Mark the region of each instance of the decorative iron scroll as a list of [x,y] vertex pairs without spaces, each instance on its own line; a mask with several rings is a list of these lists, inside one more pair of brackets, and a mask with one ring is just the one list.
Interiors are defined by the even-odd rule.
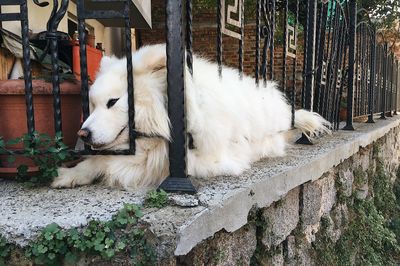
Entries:
[[288,24],[286,25],[287,29],[287,33],[286,38],[287,42],[286,51],[287,56],[291,57],[292,58],[296,58],[296,46],[297,42],[296,37],[296,29],[297,25],[293,26]]
[[[235,28],[240,29],[244,26],[243,24],[243,20],[241,19],[243,15],[244,5],[243,0],[235,0],[234,4],[232,5],[228,5],[226,13],[225,11],[225,7],[226,5],[225,0],[221,0],[221,4],[222,14],[221,19],[222,33],[223,33],[231,37],[241,40],[242,38],[242,34],[234,31],[226,27],[229,25],[231,27]],[[238,14],[238,19],[233,18],[233,14]]]
[[328,68],[327,70],[327,65],[325,61],[322,62],[321,78],[321,85],[326,85],[327,76]]
[[341,87],[342,81],[342,70],[340,69],[338,69],[337,77],[336,88],[340,89],[339,88]]

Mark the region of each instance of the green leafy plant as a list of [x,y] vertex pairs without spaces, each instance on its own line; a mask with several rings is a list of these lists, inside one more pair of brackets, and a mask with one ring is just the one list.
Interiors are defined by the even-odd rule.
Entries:
[[0,266],[6,265],[7,260],[11,253],[11,244],[7,243],[6,239],[4,237],[0,236]]
[[26,256],[32,258],[36,264],[53,265],[60,265],[63,261],[69,264],[75,264],[82,254],[87,254],[96,256],[100,256],[104,259],[111,259],[119,253],[129,254],[129,256],[133,265],[153,265],[155,262],[155,254],[153,250],[144,238],[145,228],[137,222],[143,215],[138,205],[128,204],[124,204],[124,207],[116,214],[112,217],[111,221],[106,221],[92,220],[85,229],[81,230],[74,229],[64,230],[54,223],[47,226],[40,234],[36,241],[29,246],[26,251]]
[[[18,144],[22,144],[23,147],[22,152],[23,157],[31,159],[39,169],[39,174],[30,178],[28,182],[35,183],[46,183],[50,181],[58,175],[57,169],[61,164],[62,162],[73,159],[73,155],[68,150],[68,146],[64,145],[61,132],[57,133],[53,139],[48,135],[35,132],[32,134],[27,134],[21,137],[12,140],[6,141],[0,137],[0,155],[8,155],[7,160],[9,164],[14,164],[17,156],[16,152],[10,149],[7,149],[8,146],[12,146]],[[18,166],[18,177],[21,179],[26,180],[28,166],[23,164]]]
[[167,205],[168,201],[168,195],[164,190],[160,189],[159,191],[153,190],[149,192],[148,193],[145,200],[145,204],[147,207],[160,208],[164,207]]

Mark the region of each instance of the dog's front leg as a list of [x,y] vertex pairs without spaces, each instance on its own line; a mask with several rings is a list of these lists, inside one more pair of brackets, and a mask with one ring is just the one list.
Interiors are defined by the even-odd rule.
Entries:
[[58,168],[58,177],[55,178],[50,187],[57,188],[71,188],[77,186],[90,184],[98,177],[103,174],[105,165],[104,164],[104,160],[102,160],[101,156],[93,156],[87,158],[83,161],[77,164],[75,167],[69,168],[62,167]]

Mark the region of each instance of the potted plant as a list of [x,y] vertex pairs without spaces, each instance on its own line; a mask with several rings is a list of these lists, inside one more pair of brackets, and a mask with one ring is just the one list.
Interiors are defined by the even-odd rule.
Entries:
[[[23,141],[26,141],[26,137],[18,141],[14,141],[27,133],[26,106],[25,99],[24,80],[6,80],[0,82],[0,135],[4,145],[3,149],[12,150],[18,150],[22,153],[27,147]],[[63,141],[67,147],[73,149],[77,140],[76,133],[79,129],[81,121],[81,106],[80,83],[65,81],[60,85],[61,95],[61,114],[62,112]],[[52,85],[44,80],[33,80],[33,97],[35,121],[35,128],[37,131],[45,134],[51,138],[57,137],[54,131],[53,110],[53,102]],[[25,170],[30,173],[40,170],[37,162],[28,156],[19,156],[14,153],[15,161],[9,162],[7,158],[7,153],[0,156],[0,176],[4,177],[15,176],[18,174],[18,165],[25,165],[29,167]],[[44,141],[39,138],[39,142]]]
[[[62,142],[63,138],[60,132],[56,133],[55,137],[53,138],[45,134],[35,132],[32,134],[26,134],[23,136],[12,140],[6,141],[0,137],[0,154],[2,154],[4,158],[7,158],[7,163],[14,167],[8,167],[9,170],[15,168],[17,172],[11,171],[7,172],[3,170],[3,176],[22,178],[29,177],[28,181],[32,183],[48,183],[55,177],[58,175],[57,168],[65,161],[74,159],[74,155],[69,152],[69,147]],[[12,146],[20,144],[23,148],[19,151],[23,151],[17,155],[15,149],[8,149],[7,146]],[[18,164],[16,158],[20,158]],[[25,161],[21,160],[22,157]]]

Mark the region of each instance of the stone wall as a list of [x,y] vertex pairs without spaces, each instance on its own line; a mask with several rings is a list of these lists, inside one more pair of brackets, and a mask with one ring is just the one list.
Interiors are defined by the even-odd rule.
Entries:
[[[236,231],[231,233],[220,231],[194,248],[189,254],[176,258],[176,265],[336,265],[341,263],[340,258],[346,266],[345,254],[337,254],[340,250],[339,244],[346,244],[347,239],[353,234],[360,236],[373,234],[374,225],[383,230],[378,220],[375,224],[367,223],[371,228],[366,227],[364,231],[352,232],[353,225],[359,222],[353,220],[367,218],[375,212],[369,210],[366,217],[359,217],[361,208],[370,203],[377,208],[386,223],[394,223],[399,221],[398,205],[390,206],[390,201],[393,201],[393,184],[398,183],[397,170],[399,166],[400,147],[398,139],[400,128],[394,128],[388,134],[365,148],[361,148],[359,152],[336,167],[332,168],[319,179],[302,185],[291,190],[280,200],[268,207],[259,209],[255,206],[249,214],[247,225]],[[374,263],[373,258],[356,249],[364,247],[360,246],[348,250],[352,264]],[[379,197],[386,204],[393,208],[393,212],[379,208]],[[387,253],[376,259],[376,263],[390,256],[390,251],[387,246]],[[373,246],[377,243],[364,243]],[[380,250],[371,251],[379,254]]]
[[[159,265],[377,265],[400,265],[400,189],[399,168],[400,146],[399,141],[400,115],[381,120],[377,119],[375,124],[354,123],[355,131],[338,131],[314,141],[314,146],[289,145],[286,156],[275,158],[266,158],[253,164],[251,168],[240,176],[223,176],[207,179],[191,177],[198,191],[196,195],[168,194],[169,201],[161,207],[146,205],[147,191],[121,191],[96,185],[67,190],[55,190],[44,187],[28,188],[16,182],[0,180],[0,266],[4,260],[9,265],[33,265],[23,254],[30,250],[40,250],[48,257],[57,256],[56,265],[138,265],[138,261],[142,261],[142,265],[153,265],[143,261],[143,257],[136,258],[139,253]],[[94,230],[87,239],[85,233],[88,227],[103,228],[105,223],[115,224],[110,238],[132,236],[125,231],[121,234],[119,216],[123,203],[133,203],[142,210],[143,216],[132,216],[137,224],[128,226],[139,230],[139,238],[129,239],[129,243],[146,247],[142,249],[123,248],[109,258],[91,250],[80,253],[69,241],[74,238],[79,243],[103,243]],[[50,234],[46,228],[55,223],[63,233],[62,241]],[[66,251],[76,253],[78,264],[67,264]],[[292,131],[292,138],[289,143],[298,138],[300,132]],[[65,248],[54,249],[54,240]],[[76,239],[75,228],[81,233]]]

